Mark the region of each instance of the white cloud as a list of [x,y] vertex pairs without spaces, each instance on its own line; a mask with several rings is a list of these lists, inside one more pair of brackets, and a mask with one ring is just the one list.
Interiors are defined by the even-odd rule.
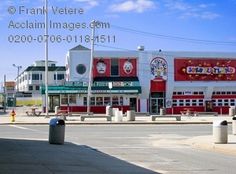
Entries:
[[143,12],[153,8],[155,7],[155,3],[153,1],[149,0],[127,0],[125,1],[124,1],[120,3],[112,4],[109,8],[110,11],[113,12],[132,12],[143,13]]
[[211,20],[218,18],[220,15],[214,12],[210,11],[209,10],[210,7],[215,6],[215,4],[209,3],[210,4],[205,3],[199,4],[192,4],[185,2],[182,0],[163,0],[164,4],[164,5],[168,10],[178,14],[180,18],[197,18]]
[[85,8],[86,9],[90,9],[99,5],[99,4],[98,0],[73,0],[76,2],[80,3],[84,3],[85,5],[84,9]]

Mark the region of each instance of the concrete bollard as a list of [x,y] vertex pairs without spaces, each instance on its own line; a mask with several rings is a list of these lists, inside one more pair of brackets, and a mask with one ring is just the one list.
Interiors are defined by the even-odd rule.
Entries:
[[165,111],[166,113],[165,108],[160,108],[160,115],[165,115],[166,114]]
[[229,111],[229,116],[234,116],[235,114],[235,106],[230,106]]
[[236,135],[236,117],[235,115],[232,119],[232,134],[235,135]]
[[214,121],[213,124],[213,135],[214,143],[217,144],[227,144],[228,140],[228,124],[226,120],[216,120],[218,121]]
[[112,108],[112,116],[115,116],[115,113],[120,110],[118,109],[120,108]]
[[122,111],[117,110],[115,113],[115,121],[118,122],[122,122],[123,120],[123,115]]
[[135,111],[131,110],[127,110],[127,121],[135,121]]
[[106,116],[112,116],[112,110],[111,106],[107,105],[109,106],[106,106]]

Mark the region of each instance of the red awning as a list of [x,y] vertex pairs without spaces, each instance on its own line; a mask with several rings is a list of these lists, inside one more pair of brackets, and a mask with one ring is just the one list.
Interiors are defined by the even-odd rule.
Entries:
[[151,80],[150,91],[153,92],[165,92],[166,90],[166,81],[162,79],[154,79],[156,80]]

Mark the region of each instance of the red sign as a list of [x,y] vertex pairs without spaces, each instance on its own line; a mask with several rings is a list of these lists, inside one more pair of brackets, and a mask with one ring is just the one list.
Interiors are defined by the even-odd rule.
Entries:
[[133,77],[131,76],[136,76],[137,72],[136,74],[136,59],[134,58],[122,58],[124,59],[120,59],[120,76],[122,77],[126,76]]
[[235,73],[236,69],[236,59],[220,59],[214,58],[216,59],[202,58],[177,58],[174,60],[175,76],[175,81],[236,81],[236,77]]
[[94,58],[93,65],[93,77],[98,77],[96,76],[102,77],[100,76],[105,77],[109,77],[110,75],[110,59],[108,58]]

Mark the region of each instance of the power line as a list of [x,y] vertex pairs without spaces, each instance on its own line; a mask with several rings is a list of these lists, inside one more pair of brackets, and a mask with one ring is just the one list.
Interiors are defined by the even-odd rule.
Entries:
[[230,42],[220,41],[210,40],[200,39],[188,38],[175,36],[169,35],[165,35],[153,33],[144,31],[138,30],[133,29],[119,26],[115,25],[111,25],[114,29],[118,29],[118,30],[135,34],[147,36],[158,38],[173,40],[186,42],[190,42],[200,44],[208,44],[223,45],[227,45],[236,46],[236,42]]

